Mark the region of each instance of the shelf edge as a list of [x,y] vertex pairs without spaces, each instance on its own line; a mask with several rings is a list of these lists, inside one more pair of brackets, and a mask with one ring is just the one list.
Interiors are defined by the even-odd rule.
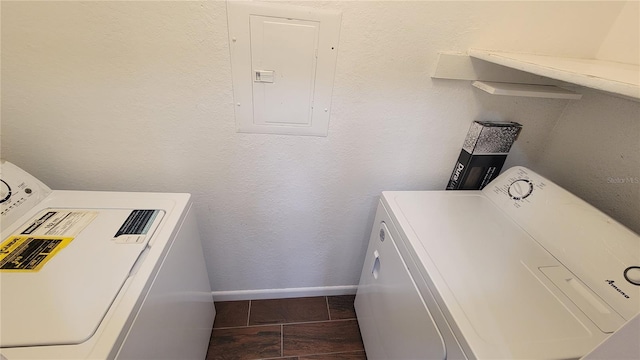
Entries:
[[[482,50],[473,48],[469,50],[469,56],[503,66],[541,76],[582,86],[625,96],[636,100],[640,100],[640,86],[633,84],[627,83],[614,79],[595,76],[570,70],[551,66],[530,60],[532,59],[539,59],[548,60],[559,59],[566,62],[574,62],[583,66],[585,62],[590,62],[606,69],[611,63],[602,61],[582,59],[560,58],[530,54],[522,54]],[[632,68],[631,72],[637,72],[637,78],[640,78],[640,67],[635,65],[623,64],[619,65]]]

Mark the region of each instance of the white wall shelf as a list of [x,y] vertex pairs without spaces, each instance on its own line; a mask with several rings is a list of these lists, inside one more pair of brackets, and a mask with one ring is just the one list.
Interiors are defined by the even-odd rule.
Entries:
[[540,55],[469,49],[469,56],[503,66],[565,82],[629,97],[636,100],[640,100],[640,66],[636,65],[589,59],[566,58]]

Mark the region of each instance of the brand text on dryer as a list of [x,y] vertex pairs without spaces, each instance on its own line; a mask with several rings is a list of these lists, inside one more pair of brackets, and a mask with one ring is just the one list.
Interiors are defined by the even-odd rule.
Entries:
[[627,294],[615,285],[613,280],[604,280],[612,287],[623,296],[628,299],[631,298]]

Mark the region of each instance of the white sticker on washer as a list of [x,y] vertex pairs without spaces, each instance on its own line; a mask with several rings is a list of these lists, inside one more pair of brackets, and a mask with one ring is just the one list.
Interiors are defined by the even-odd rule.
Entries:
[[72,237],[77,235],[97,217],[98,211],[74,210],[48,209],[43,211],[31,219],[27,224],[19,233],[21,235],[38,235]]

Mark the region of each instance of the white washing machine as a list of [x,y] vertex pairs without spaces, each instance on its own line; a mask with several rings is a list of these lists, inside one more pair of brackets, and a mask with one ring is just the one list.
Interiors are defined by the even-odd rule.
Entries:
[[53,191],[37,179],[10,163],[2,161],[0,170],[2,242],[0,248],[0,351],[2,359],[205,359],[215,313],[210,285],[204,261],[200,239],[189,194],[137,193],[77,191]]
[[515,167],[506,171],[481,191],[456,191],[382,192],[355,302],[356,311],[368,359],[577,359],[588,353],[640,311],[640,237],[580,199],[525,167]]

